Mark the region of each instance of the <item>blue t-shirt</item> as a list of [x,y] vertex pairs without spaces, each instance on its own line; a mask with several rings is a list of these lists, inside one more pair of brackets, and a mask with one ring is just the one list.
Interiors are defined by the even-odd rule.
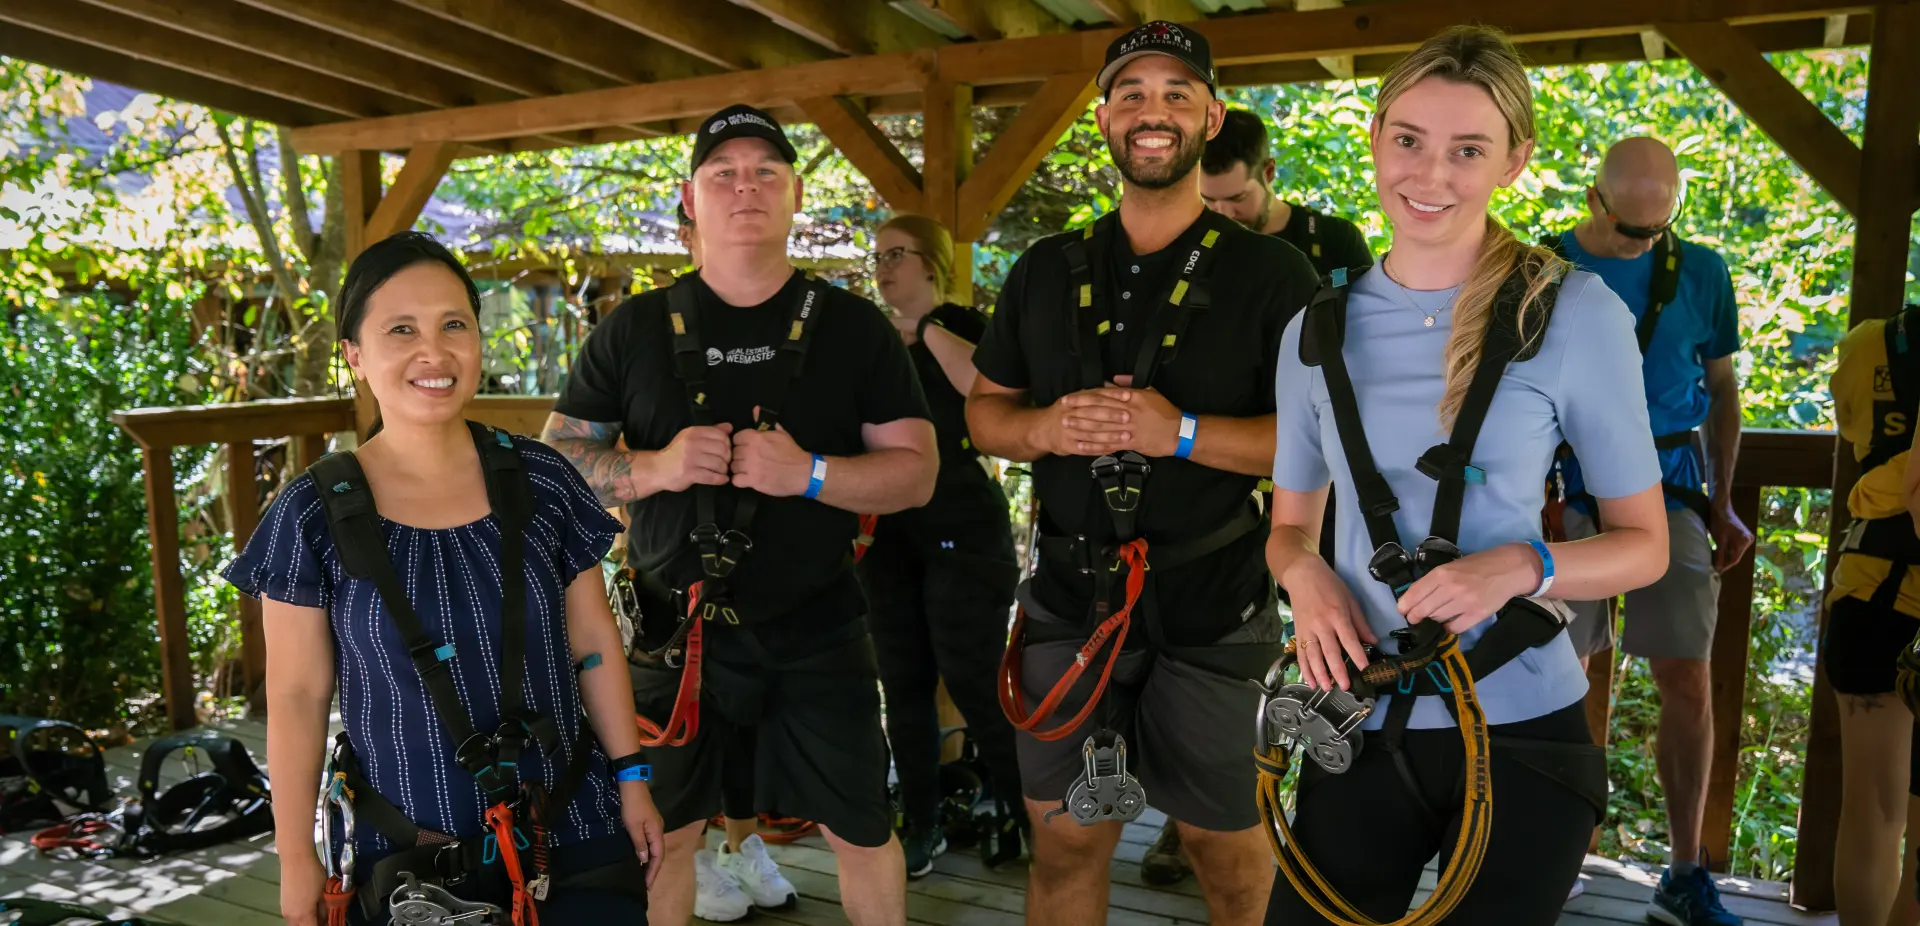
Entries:
[[[1625,497],[1654,486],[1660,477],[1637,372],[1639,362],[1630,314],[1595,276],[1575,271],[1566,279],[1537,356],[1511,365],[1500,382],[1471,460],[1486,473],[1486,483],[1467,487],[1458,545],[1469,553],[1541,536],[1546,474],[1563,439],[1589,459],[1589,476],[1598,494]],[[1401,504],[1393,518],[1402,544],[1411,549],[1429,534],[1437,483],[1414,468],[1419,455],[1448,437],[1437,413],[1444,390],[1443,355],[1453,320],[1449,304],[1458,291],[1405,291],[1375,268],[1352,282],[1343,350],[1374,459]],[[1320,367],[1306,367],[1298,355],[1304,312],[1285,329],[1276,380],[1277,428],[1273,481],[1278,488],[1307,493],[1334,482],[1336,569],[1357,598],[1382,644],[1392,646],[1387,634],[1404,625],[1390,588],[1370,576],[1365,567],[1373,553]],[[1577,702],[1586,692],[1585,674],[1565,633],[1547,644],[1527,651],[1476,685],[1490,723],[1511,723],[1543,715]],[[1438,697],[1420,697],[1409,722],[1413,728],[1451,727],[1455,723]],[[1462,648],[1470,650],[1489,625],[1485,622],[1461,636]],[[1384,702],[1365,725],[1376,730],[1385,718]],[[1425,328],[1424,314],[1437,311],[1436,324]]]
[[[367,780],[420,827],[464,838],[483,834],[486,804],[478,783],[455,760],[456,748],[372,582],[345,576],[314,480],[304,473],[284,487],[244,550],[222,575],[245,594],[327,611],[331,628],[340,717]],[[526,532],[524,567],[528,582],[524,686],[526,706],[558,725],[564,758],[548,764],[533,747],[521,756],[520,779],[553,788],[571,757],[584,720],[565,621],[565,587],[584,570],[596,568],[622,526],[605,512],[576,470],[552,449],[527,437],[514,438],[532,487],[534,513]],[[502,588],[499,521],[491,514],[470,524],[446,529],[418,529],[379,518],[389,557],[430,637],[457,646],[450,673],[475,730],[491,731],[500,725],[499,670]],[[556,847],[624,832],[619,798],[598,741],[590,738],[592,753],[585,781],[564,811],[550,815]],[[372,861],[397,849],[363,818],[354,838],[360,873],[370,872]],[[612,671],[621,671],[618,652],[601,655]]]
[[[1680,279],[1675,300],[1663,309],[1641,364],[1652,434],[1665,435],[1687,432],[1701,426],[1709,412],[1710,397],[1705,383],[1705,362],[1732,355],[1739,347],[1738,313],[1730,273],[1724,261],[1713,249],[1682,240]],[[1581,269],[1596,274],[1627,305],[1636,324],[1647,309],[1655,256],[1653,250],[1634,259],[1601,258],[1587,252],[1571,229],[1561,235],[1566,257]],[[1700,456],[1688,446],[1658,451],[1665,483],[1699,490],[1707,481]],[[1569,495],[1582,493],[1586,482],[1577,461],[1569,461],[1565,474]],[[1682,503],[1670,497],[1666,502],[1670,509],[1682,508]]]

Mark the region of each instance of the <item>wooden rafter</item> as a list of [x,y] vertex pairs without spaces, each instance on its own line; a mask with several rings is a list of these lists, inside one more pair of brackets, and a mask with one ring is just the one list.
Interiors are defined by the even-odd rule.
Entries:
[[[1003,33],[989,14],[989,3],[985,0],[909,0],[960,33],[975,40],[989,40],[1003,37]],[[1038,8],[1028,5],[1029,9],[1039,12]]]
[[1849,137],[1763,56],[1755,46],[1732,27],[1723,23],[1662,23],[1658,28],[1662,35],[1759,126],[1841,205],[1858,216],[1861,203],[1861,153]]
[[457,75],[330,33],[298,29],[280,17],[224,0],[86,0],[95,5],[202,38],[426,104],[432,107],[457,107],[513,98],[508,91]]
[[845,97],[822,97],[798,101],[800,108],[834,145],[867,179],[883,199],[896,211],[916,211],[922,208],[922,178],[919,172],[859,107]]
[[1137,25],[1142,22],[1139,14],[1127,0],[1087,0],[1088,4],[1101,14],[1108,22],[1120,27],[1129,27]]
[[296,125],[327,121],[336,114],[227,83],[126,56],[31,29],[8,27],[0,29],[0,55],[29,61],[229,112],[280,124]]
[[926,87],[923,120],[923,203],[920,210],[955,233],[954,275],[948,297],[963,304],[970,304],[972,281],[972,239],[958,234],[959,190],[972,171],[974,151],[973,122],[971,116],[974,100],[974,88],[936,76]]
[[369,220],[382,199],[383,185],[380,152],[363,150],[342,152],[338,154],[342,187],[345,253],[348,262],[362,251],[370,241],[367,233]]
[[0,6],[0,21],[35,29],[139,59],[348,117],[364,117],[417,111],[422,108],[418,103],[358,85],[339,81],[248,52],[212,43],[172,29],[161,27],[108,10],[60,0],[11,0]]
[[307,26],[352,38],[478,80],[488,82],[523,96],[540,97],[579,92],[606,86],[608,81],[581,68],[521,49],[471,30],[450,28],[439,18],[396,4],[383,4],[376,15],[370,15],[365,5],[322,0],[239,0],[247,5],[283,16]]
[[978,240],[993,217],[1000,211],[1073,122],[1083,115],[1096,90],[1090,75],[1064,75],[1050,79],[997,138],[958,191],[956,238],[969,241]]
[[384,193],[366,222],[365,240],[370,243],[410,228],[417,219],[457,154],[457,144],[444,142],[423,142],[410,150],[403,166],[390,189]]
[[466,27],[534,53],[571,63],[617,83],[645,83],[713,73],[720,69],[648,37],[618,35],[599,18],[565,5],[536,7],[518,0],[397,0],[404,5]]
[[697,9],[647,0],[564,0],[576,7],[732,71],[780,67],[820,60],[828,56],[828,52],[753,13],[722,2],[708,3]]
[[[1354,55],[1337,55],[1335,56],[1323,56],[1316,59],[1333,78],[1349,80],[1354,78]],[[1338,9],[1344,6],[1344,0],[1296,0],[1295,9],[1301,11],[1308,11]]]
[[1163,20],[1173,22],[1189,22],[1201,20],[1205,15],[1188,0],[1130,0],[1141,21]]
[[403,148],[421,139],[476,141],[704,116],[732,103],[748,102],[763,106],[787,105],[804,98],[840,95],[875,95],[913,92],[924,86],[934,64],[931,51],[850,59],[835,59],[787,68],[700,77],[661,84],[614,88],[556,98],[525,100],[378,120],[307,127],[294,132],[302,151],[327,152],[355,148],[389,150]]
[[733,0],[739,5],[762,15],[789,31],[843,55],[886,53],[945,45],[944,38],[890,7],[884,0]]

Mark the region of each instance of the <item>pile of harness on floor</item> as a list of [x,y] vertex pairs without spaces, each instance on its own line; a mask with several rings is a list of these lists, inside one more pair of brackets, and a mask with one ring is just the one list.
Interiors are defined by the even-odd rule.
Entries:
[[[0,715],[0,833],[36,830],[31,844],[43,853],[59,857],[97,859],[126,856],[142,859],[211,846],[272,830],[270,785],[242,743],[235,739],[206,731],[178,734],[153,741],[144,752],[136,797],[114,802],[102,750],[83,729],[61,720]],[[179,766],[189,770],[183,778],[174,775],[167,761],[178,754]],[[33,912],[22,923],[42,923]],[[178,778],[162,789],[161,781]]]
[[21,897],[0,898],[0,926],[171,926],[163,921],[142,917],[123,918],[106,915],[76,904]]

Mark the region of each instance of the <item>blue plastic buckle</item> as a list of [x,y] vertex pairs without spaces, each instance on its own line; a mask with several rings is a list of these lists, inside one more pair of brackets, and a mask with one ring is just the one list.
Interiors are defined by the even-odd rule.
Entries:
[[1334,287],[1342,287],[1346,286],[1348,281],[1346,268],[1334,268],[1330,273],[1330,278]]
[[1463,471],[1463,478],[1466,483],[1474,485],[1484,485],[1486,482],[1486,475],[1484,470],[1479,467],[1471,465],[1466,465]]
[[345,480],[337,483],[332,487],[332,491],[337,494],[343,494],[352,490],[351,484]]
[[496,861],[498,852],[497,839],[494,834],[489,833],[485,837],[483,844],[483,865],[491,865]]
[[1431,663],[1426,666],[1426,673],[1434,682],[1441,692],[1450,694],[1454,691],[1444,673],[1440,671],[1440,667]]
[[451,660],[455,654],[455,646],[452,644],[447,644],[436,648],[434,652],[437,659],[442,662]]
[[494,435],[500,446],[507,449],[513,449],[513,443],[511,437],[504,431],[495,430]]

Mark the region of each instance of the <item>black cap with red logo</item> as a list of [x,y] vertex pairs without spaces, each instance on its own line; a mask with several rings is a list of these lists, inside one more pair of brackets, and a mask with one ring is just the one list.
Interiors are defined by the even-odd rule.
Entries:
[[1120,70],[1133,60],[1146,55],[1164,55],[1175,59],[1190,69],[1208,85],[1210,93],[1214,90],[1216,78],[1208,41],[1197,31],[1164,21],[1153,21],[1132,29],[1109,45],[1103,67],[1096,79],[1096,84],[1103,94],[1109,93],[1112,82]]

